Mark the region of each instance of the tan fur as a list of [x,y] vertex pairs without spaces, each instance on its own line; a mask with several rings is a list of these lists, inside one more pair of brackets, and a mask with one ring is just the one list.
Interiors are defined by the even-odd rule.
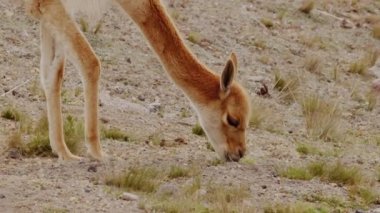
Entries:
[[[238,161],[246,151],[246,131],[250,114],[249,98],[245,91],[233,78],[237,71],[237,60],[236,55],[232,53],[222,78],[199,62],[184,44],[166,11],[159,0],[114,0],[136,23],[157,55],[171,79],[187,96],[197,111],[200,122],[218,154],[224,159]],[[74,159],[79,158],[70,153],[65,144],[63,137],[60,96],[59,96],[64,66],[65,54],[80,71],[84,80],[85,110],[85,129],[86,141],[89,145],[89,154],[99,160],[102,156],[99,140],[98,125],[98,85],[100,69],[100,63],[90,45],[76,26],[67,11],[69,7],[64,5],[60,0],[28,0],[28,11],[41,22],[41,78],[47,98],[47,105],[51,146],[61,159]],[[228,122],[228,116],[238,120],[239,126],[231,126]]]

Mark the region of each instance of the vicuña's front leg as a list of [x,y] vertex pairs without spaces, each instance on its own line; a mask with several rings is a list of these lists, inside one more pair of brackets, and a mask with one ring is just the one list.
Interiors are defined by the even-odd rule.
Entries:
[[53,38],[47,29],[44,23],[41,23],[41,56],[40,75],[46,98],[47,104],[47,109],[49,128],[49,137],[52,150],[62,159],[79,159],[79,157],[73,155],[67,147],[64,141],[62,116],[61,109],[61,90],[65,61],[63,47],[58,44]]
[[[85,102],[85,133],[86,141],[89,146],[89,153],[94,159],[102,159],[102,154],[98,129],[98,88],[100,73],[100,63],[90,45],[68,14],[59,0],[52,0],[47,3],[41,3],[39,10],[42,14],[40,19],[41,23],[52,36],[55,42],[66,48],[63,50],[68,54],[70,61],[72,61],[76,68],[79,69],[83,78]],[[61,116],[60,110],[51,112],[52,116]],[[57,120],[56,122],[51,125],[57,125]],[[53,103],[57,103],[56,99]],[[58,96],[59,92],[55,95]]]

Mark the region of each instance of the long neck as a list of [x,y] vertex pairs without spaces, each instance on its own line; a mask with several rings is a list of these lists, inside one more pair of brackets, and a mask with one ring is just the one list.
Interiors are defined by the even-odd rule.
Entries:
[[156,53],[167,72],[172,79],[185,93],[193,102],[207,102],[218,97],[219,93],[219,77],[210,71],[198,61],[185,45],[183,41],[180,37],[173,23],[165,10],[158,0],[145,0],[133,1],[123,0],[120,4],[137,24],[145,36]]

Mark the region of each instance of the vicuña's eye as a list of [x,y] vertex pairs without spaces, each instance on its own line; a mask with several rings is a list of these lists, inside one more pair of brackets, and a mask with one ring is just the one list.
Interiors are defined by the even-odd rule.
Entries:
[[234,127],[238,127],[240,123],[239,120],[238,120],[234,118],[229,115],[227,115],[227,120],[228,124]]

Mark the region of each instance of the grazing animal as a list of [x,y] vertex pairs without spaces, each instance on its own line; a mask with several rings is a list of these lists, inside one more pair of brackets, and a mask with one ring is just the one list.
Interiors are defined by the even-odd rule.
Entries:
[[53,151],[62,159],[80,159],[71,153],[64,142],[60,95],[66,56],[81,73],[84,86],[85,108],[85,138],[90,156],[96,159],[102,159],[103,154],[101,149],[98,126],[98,91],[101,66],[98,58],[89,43],[76,25],[71,15],[71,10],[88,10],[88,12],[96,12],[96,5],[115,3],[121,7],[135,22],[158,57],[173,82],[181,89],[191,102],[197,113],[200,123],[218,154],[222,159],[236,161],[243,157],[246,150],[246,131],[248,127],[250,112],[250,103],[247,93],[234,79],[237,72],[237,60],[236,55],[232,53],[225,66],[220,76],[209,69],[194,56],[185,45],[164,7],[159,0],[25,0],[29,13],[40,21],[41,41],[41,53],[40,74],[43,87],[46,96],[50,144]]

